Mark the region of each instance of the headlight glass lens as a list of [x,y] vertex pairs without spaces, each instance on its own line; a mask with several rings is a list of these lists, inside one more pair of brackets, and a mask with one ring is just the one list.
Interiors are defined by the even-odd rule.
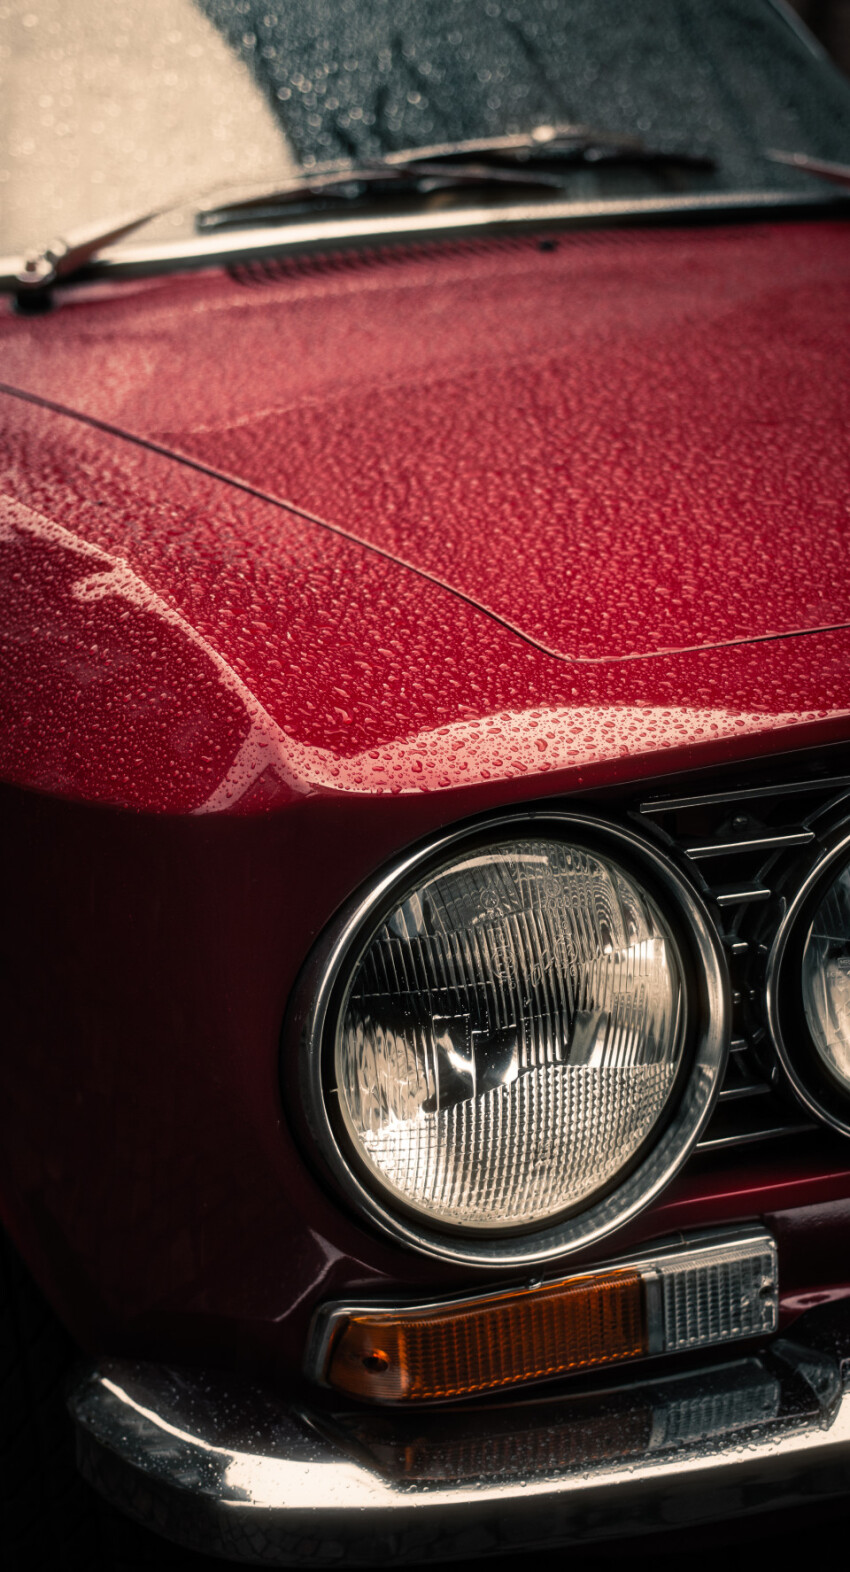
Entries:
[[441,867],[400,901],[375,934],[353,975],[339,1018],[335,1047],[335,1078],[341,1117],[351,1145],[385,1200],[394,1200],[446,1227],[482,1230],[534,1226],[590,1201],[626,1170],[665,1112],[684,1051],[684,981],[676,945],[655,902],[636,880],[604,855],[553,839],[526,838],[477,847]]
[[825,1066],[845,1088],[850,1088],[850,866],[848,864],[833,882],[816,913],[805,943],[802,964],[802,984],[804,1011],[816,1050]]

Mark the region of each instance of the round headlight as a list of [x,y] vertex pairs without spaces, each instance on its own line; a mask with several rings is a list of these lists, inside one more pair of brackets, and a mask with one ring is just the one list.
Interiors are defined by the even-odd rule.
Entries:
[[837,1078],[843,1088],[850,1090],[850,866],[845,866],[831,884],[816,911],[805,941],[802,960],[802,990],[805,1015],[816,1051],[828,1071]]
[[850,837],[845,836],[818,860],[789,902],[772,947],[767,968],[767,1008],[774,1043],[791,1086],[806,1109],[835,1128],[850,1135]]
[[345,917],[305,985],[312,994],[302,1032],[309,1121],[342,1188],[381,1225],[430,1253],[477,1263],[540,1260],[600,1237],[647,1204],[685,1159],[708,1115],[725,1057],[727,994],[718,942],[697,898],[666,860],[627,831],[549,812],[449,836],[393,872]]
[[682,968],[672,936],[653,898],[609,859],[569,843],[531,838],[494,842],[452,858],[404,894],[374,933],[352,977],[336,1035],[334,1065],[340,1112],[352,1152],[389,1199],[454,1229],[499,1230],[537,1226],[603,1191],[627,1168],[664,1115],[682,1058],[684,1011]]

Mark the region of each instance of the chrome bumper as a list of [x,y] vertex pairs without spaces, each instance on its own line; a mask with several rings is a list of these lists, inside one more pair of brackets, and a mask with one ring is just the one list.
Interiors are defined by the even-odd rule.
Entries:
[[108,1360],[80,1374],[69,1397],[82,1473],[112,1503],[163,1536],[195,1549],[258,1565],[404,1565],[644,1535],[846,1496],[850,1490],[850,1316],[842,1305],[808,1313],[793,1326],[793,1339],[777,1339],[761,1351],[694,1369],[587,1390],[418,1413],[295,1408],[269,1392],[237,1385],[222,1377]]

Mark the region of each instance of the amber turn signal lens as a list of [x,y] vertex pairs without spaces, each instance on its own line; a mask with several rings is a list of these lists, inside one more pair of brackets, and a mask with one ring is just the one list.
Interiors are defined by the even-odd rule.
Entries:
[[433,1401],[459,1398],[632,1358],[648,1351],[642,1279],[638,1271],[622,1270],[527,1290],[497,1294],[453,1306],[423,1307],[405,1312],[354,1311],[342,1321],[331,1348],[325,1379],[329,1385],[355,1398],[386,1402]]

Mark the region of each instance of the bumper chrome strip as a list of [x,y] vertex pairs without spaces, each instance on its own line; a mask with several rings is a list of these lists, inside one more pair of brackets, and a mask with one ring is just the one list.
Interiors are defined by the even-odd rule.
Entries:
[[82,1473],[112,1503],[163,1535],[195,1549],[258,1565],[396,1565],[566,1544],[586,1544],[751,1515],[845,1495],[850,1489],[850,1315],[843,1304],[813,1310],[793,1324],[793,1341],[777,1339],[750,1355],[651,1378],[559,1392],[542,1399],[465,1405],[408,1416],[363,1409],[298,1409],[269,1391],[239,1385],[227,1377],[110,1360],[79,1374],[70,1396]]

